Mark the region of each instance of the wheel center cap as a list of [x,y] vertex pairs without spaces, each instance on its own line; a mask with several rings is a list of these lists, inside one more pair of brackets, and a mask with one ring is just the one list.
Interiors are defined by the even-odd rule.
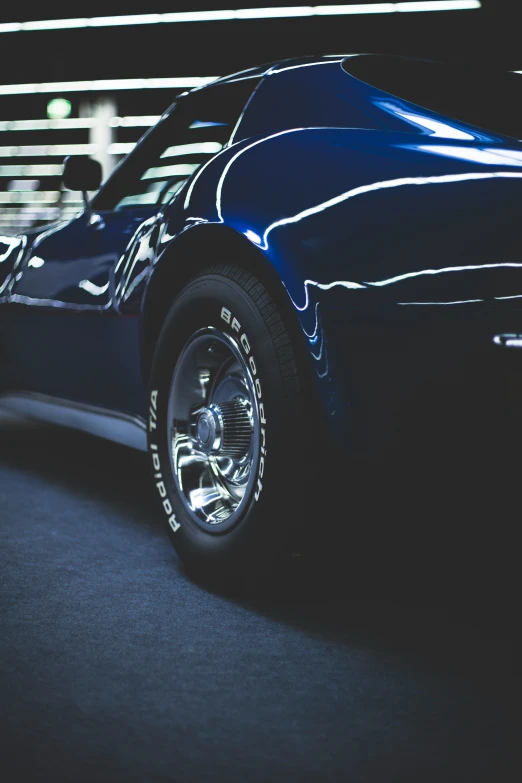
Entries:
[[206,443],[208,441],[210,433],[210,423],[207,415],[204,415],[199,418],[197,426],[197,435],[199,439],[202,443]]
[[241,459],[247,454],[252,436],[252,425],[247,406],[239,400],[235,400],[218,405],[213,403],[200,411],[195,422],[195,434],[199,449],[208,454],[227,456],[237,459]]
[[200,412],[196,422],[196,435],[200,448],[207,453],[215,453],[220,450],[222,431],[222,418],[219,406],[212,405]]

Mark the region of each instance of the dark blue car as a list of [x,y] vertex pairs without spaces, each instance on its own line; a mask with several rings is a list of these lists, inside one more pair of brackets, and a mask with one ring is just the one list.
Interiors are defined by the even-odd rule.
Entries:
[[325,490],[329,465],[344,455],[369,454],[416,439],[429,447],[428,431],[437,411],[455,410],[463,418],[487,388],[497,406],[517,408],[522,381],[517,350],[522,347],[522,151],[519,109],[520,75],[483,72],[418,60],[372,55],[296,59],[242,72],[180,97],[100,188],[100,165],[86,158],[68,158],[63,171],[66,188],[96,193],[76,218],[18,237],[0,237],[0,387],[3,403],[18,411],[147,450],[157,495],[174,546],[189,569],[209,577],[243,579],[285,553],[314,493]]

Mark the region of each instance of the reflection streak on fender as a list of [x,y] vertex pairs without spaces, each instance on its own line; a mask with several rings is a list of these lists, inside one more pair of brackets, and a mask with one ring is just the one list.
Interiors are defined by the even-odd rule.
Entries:
[[299,222],[304,219],[357,196],[386,189],[408,186],[415,186],[435,184],[445,184],[499,178],[522,178],[522,172],[498,172],[483,173],[483,172],[421,177],[409,177],[377,182],[354,188],[317,205],[306,209],[293,216],[281,219],[269,225],[263,234],[263,240],[261,246],[264,250],[268,249],[268,235],[276,228],[286,225]]
[[244,153],[250,149],[271,139],[287,134],[307,130],[306,128],[292,128],[294,129],[285,130],[260,139],[248,145],[236,153],[229,161],[224,168],[219,180],[216,192],[216,210],[220,222],[223,222],[222,211],[222,192],[225,179],[233,163]]

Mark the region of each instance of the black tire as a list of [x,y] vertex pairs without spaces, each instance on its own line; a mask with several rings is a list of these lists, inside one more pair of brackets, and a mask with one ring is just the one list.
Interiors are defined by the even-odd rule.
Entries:
[[[150,390],[149,449],[155,484],[170,538],[184,566],[196,577],[212,584],[250,585],[271,572],[274,565],[290,555],[294,532],[303,518],[306,479],[306,445],[301,428],[305,403],[303,378],[297,366],[294,347],[281,314],[262,284],[250,273],[235,266],[220,265],[207,268],[185,286],[172,305],[160,335],[153,360]],[[255,395],[258,408],[258,441],[252,441],[252,480],[237,508],[224,524],[208,524],[197,516],[203,512],[192,508],[174,475],[172,451],[172,425],[169,417],[176,395],[171,394],[172,384],[179,384],[180,368],[195,334],[205,334],[208,329],[214,330],[243,353],[249,370],[255,369]]]

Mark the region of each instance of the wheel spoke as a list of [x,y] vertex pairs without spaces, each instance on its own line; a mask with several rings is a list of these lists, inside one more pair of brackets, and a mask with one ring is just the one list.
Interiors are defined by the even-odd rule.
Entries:
[[257,464],[259,447],[259,416],[254,385],[250,370],[236,341],[224,332],[209,327],[198,332],[189,339],[180,355],[174,372],[169,399],[169,419],[172,423],[172,466],[180,497],[191,515],[197,522],[213,526],[233,523],[253,481],[254,468]]

